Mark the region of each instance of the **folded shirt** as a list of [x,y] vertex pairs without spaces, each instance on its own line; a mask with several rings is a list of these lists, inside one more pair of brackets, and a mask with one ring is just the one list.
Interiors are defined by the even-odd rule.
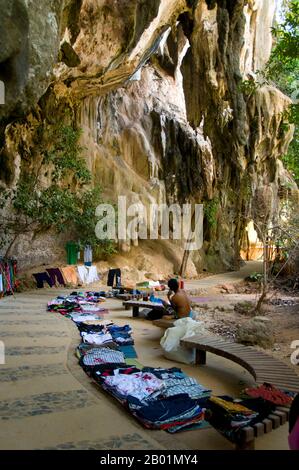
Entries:
[[85,315],[79,314],[71,314],[72,320],[77,323],[83,322],[87,320],[99,320],[99,316],[94,314],[83,314]]
[[104,363],[125,363],[125,358],[123,352],[115,351],[111,349],[103,347],[104,348],[94,348],[89,351],[82,357],[82,361],[83,365],[91,366]]
[[186,394],[182,394],[177,396],[156,400],[134,411],[135,416],[148,423],[156,423],[158,424],[170,422],[178,420],[187,420],[203,412],[200,406]]
[[114,387],[121,395],[125,396],[129,395],[142,400],[150,395],[154,392],[163,388],[164,385],[163,382],[152,374],[148,373],[139,372],[128,376],[118,374],[111,377],[107,377],[105,380],[105,385],[110,387]]
[[184,393],[188,394],[189,397],[193,399],[198,399],[204,397],[209,397],[212,391],[205,388],[197,382],[194,378],[190,377],[180,379],[168,379],[164,380],[165,387],[165,391],[163,391],[163,395],[167,397]]
[[86,343],[100,345],[104,344],[108,342],[112,342],[112,336],[108,333],[98,333],[92,334],[84,332],[81,333],[84,342]]

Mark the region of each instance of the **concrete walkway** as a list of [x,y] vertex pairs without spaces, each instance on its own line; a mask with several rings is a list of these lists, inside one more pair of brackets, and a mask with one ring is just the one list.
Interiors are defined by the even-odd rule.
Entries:
[[199,280],[186,281],[185,284],[186,289],[190,290],[197,289],[201,289],[205,290],[210,289],[222,284],[233,284],[237,283],[241,281],[251,274],[256,273],[262,273],[263,265],[262,261],[248,261],[239,271],[235,271],[213,275]]
[[[68,290],[52,289],[46,289],[19,294],[0,300],[0,340],[5,343],[6,361],[4,365],[0,365],[0,420],[0,449],[44,449],[49,448],[118,450],[125,449],[140,449],[144,450],[159,449],[233,449],[232,445],[211,427],[171,435],[163,431],[146,430],[115,401],[96,386],[81,369],[73,352],[79,341],[78,331],[72,321],[58,314],[45,311],[47,301],[59,294],[65,294]],[[229,361],[211,355],[208,359],[208,365],[203,367],[181,365],[167,360],[162,356],[159,342],[162,332],[146,320],[132,318],[130,312],[123,310],[121,301],[110,299],[105,303],[110,312],[110,318],[120,325],[128,323],[132,326],[139,362],[144,365],[167,367],[177,366],[206,386],[211,388],[214,394],[238,394],[244,385],[252,384],[252,379],[245,370]],[[257,440],[257,449],[287,449],[287,425]]]

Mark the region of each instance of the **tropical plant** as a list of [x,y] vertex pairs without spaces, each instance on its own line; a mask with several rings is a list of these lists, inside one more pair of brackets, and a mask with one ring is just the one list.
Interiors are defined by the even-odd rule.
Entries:
[[105,252],[115,251],[115,244],[108,240],[103,241],[96,238],[95,233],[96,220],[95,209],[102,201],[100,187],[88,188],[87,183],[91,184],[91,175],[81,154],[83,149],[79,144],[81,130],[70,125],[58,124],[47,129],[37,128],[37,135],[40,135],[41,140],[38,145],[39,157],[33,168],[22,168],[21,174],[16,185],[13,189],[6,189],[1,191],[0,198],[1,225],[0,230],[0,247],[6,247],[5,256],[9,256],[16,242],[22,234],[31,233],[35,236],[40,233],[52,229],[59,233],[68,232],[80,239],[81,244],[88,244],[94,247],[100,247]]
[[282,13],[284,18],[281,23],[276,24],[272,30],[275,42],[271,56],[264,73],[266,77],[274,82],[277,87],[291,98],[293,102],[285,113],[284,117],[285,125],[293,124],[295,128],[294,136],[287,153],[282,159],[286,166],[292,174],[297,183],[299,182],[299,94],[299,0],[287,0],[283,2],[283,11]]

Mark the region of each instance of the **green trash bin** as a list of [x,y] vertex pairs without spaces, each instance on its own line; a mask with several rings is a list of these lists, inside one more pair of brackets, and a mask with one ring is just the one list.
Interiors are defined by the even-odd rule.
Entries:
[[78,249],[79,249],[78,245],[74,242],[67,242],[66,246],[67,256],[67,264],[70,265],[75,265],[77,264],[78,254]]

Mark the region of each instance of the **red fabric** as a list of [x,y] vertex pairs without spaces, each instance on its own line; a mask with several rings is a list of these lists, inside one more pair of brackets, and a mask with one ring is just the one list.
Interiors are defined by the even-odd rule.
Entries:
[[292,402],[292,398],[287,395],[283,392],[272,385],[268,384],[264,384],[256,388],[249,388],[245,389],[246,394],[252,397],[256,398],[260,397],[268,401],[277,405],[287,405]]

